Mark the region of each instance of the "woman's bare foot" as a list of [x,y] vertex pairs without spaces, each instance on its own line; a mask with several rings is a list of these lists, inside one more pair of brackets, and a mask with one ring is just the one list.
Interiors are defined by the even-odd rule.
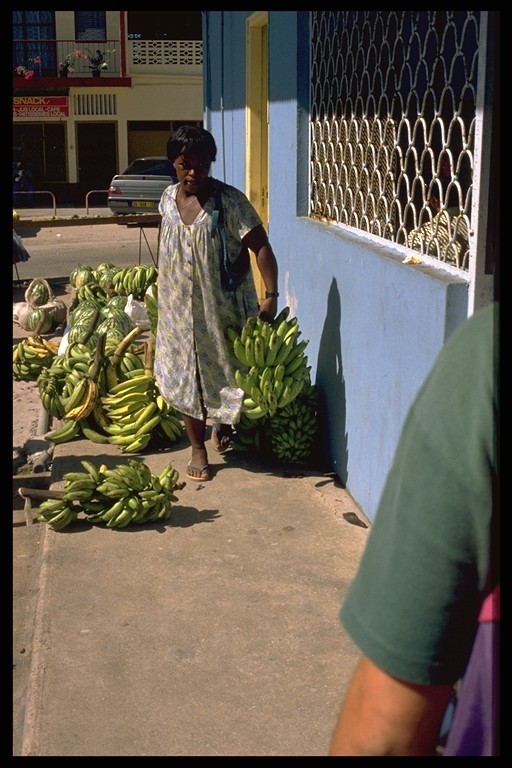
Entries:
[[229,425],[218,423],[214,423],[212,426],[212,431],[211,435],[213,446],[217,452],[222,453],[228,449],[232,438],[232,427]]
[[205,481],[210,479],[209,467],[206,449],[194,449],[193,447],[191,460],[187,467],[186,473],[188,478],[199,481]]

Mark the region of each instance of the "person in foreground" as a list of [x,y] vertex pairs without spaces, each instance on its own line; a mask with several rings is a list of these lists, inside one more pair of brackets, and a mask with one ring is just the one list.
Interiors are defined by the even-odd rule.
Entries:
[[499,306],[496,302],[472,315],[447,341],[408,414],[360,565],[340,612],[341,622],[363,654],[350,682],[332,738],[330,756],[434,756],[443,719],[456,682],[463,676],[471,651],[482,599],[499,581],[499,447],[498,320]]
[[[155,376],[161,394],[182,416],[192,450],[186,476],[199,481],[211,479],[205,442],[207,420],[212,421],[212,444],[221,453],[229,447],[232,426],[240,420],[243,392],[236,385],[234,374],[239,365],[226,330],[230,328],[239,333],[248,317],[257,315],[270,323],[277,314],[278,282],[278,265],[260,217],[248,199],[241,191],[210,176],[211,163],[216,159],[217,147],[213,136],[205,129],[193,126],[181,126],[167,142],[167,155],[176,170],[178,183],[170,186],[163,193],[159,207],[162,218],[159,252],[158,319],[155,348]],[[222,204],[227,250],[230,261],[235,263],[242,250],[249,249],[253,252],[266,289],[265,297],[258,299],[251,268],[236,290],[226,290],[222,278],[223,246],[214,211],[219,208]]]

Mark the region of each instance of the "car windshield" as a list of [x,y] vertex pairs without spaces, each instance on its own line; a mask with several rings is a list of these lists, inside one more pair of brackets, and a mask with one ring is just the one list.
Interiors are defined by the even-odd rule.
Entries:
[[144,159],[137,159],[132,162],[125,171],[125,175],[139,175],[144,174],[169,176],[175,178],[175,171],[171,161],[166,158],[148,158]]

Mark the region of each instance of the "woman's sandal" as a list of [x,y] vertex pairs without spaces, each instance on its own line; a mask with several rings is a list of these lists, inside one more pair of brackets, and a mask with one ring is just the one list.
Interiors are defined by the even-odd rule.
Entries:
[[213,446],[217,452],[224,453],[230,446],[232,434],[232,430],[230,425],[220,425],[220,427],[213,425],[211,435]]
[[[201,467],[189,463],[187,466],[187,470],[186,473],[188,478],[196,481],[201,482],[210,480],[209,466],[206,464]],[[192,474],[191,470],[196,472],[200,474]]]

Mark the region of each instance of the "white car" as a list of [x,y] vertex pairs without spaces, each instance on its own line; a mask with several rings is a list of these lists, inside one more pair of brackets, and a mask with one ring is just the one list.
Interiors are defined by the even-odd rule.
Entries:
[[113,215],[123,215],[139,213],[158,213],[158,207],[162,193],[169,185],[177,183],[177,179],[173,165],[169,159],[163,156],[142,158],[134,160],[123,173],[114,176],[109,186],[107,204]]

